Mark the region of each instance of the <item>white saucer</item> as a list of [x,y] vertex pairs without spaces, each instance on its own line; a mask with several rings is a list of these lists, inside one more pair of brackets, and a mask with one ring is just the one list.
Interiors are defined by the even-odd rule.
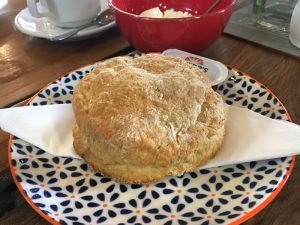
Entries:
[[[24,33],[35,37],[44,38],[50,40],[54,37],[58,35],[64,34],[72,29],[66,29],[60,28],[54,25],[49,18],[38,18],[32,17],[27,7],[18,13],[15,18],[15,24],[18,30]],[[100,26],[94,25],[86,28],[80,31],[76,34],[66,40],[80,40],[92,37],[100,34],[116,25],[114,21],[106,25]]]

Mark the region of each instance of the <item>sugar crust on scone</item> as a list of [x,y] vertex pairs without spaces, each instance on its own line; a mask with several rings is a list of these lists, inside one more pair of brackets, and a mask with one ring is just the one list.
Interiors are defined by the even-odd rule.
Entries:
[[137,58],[123,57],[117,57],[98,64],[92,72],[81,80],[74,93],[73,100],[73,106],[76,122],[73,132],[74,140],[74,147],[77,153],[83,157],[94,170],[110,177],[116,181],[140,184],[158,181],[167,176],[177,176],[194,170],[212,158],[220,149],[224,139],[225,127],[225,115],[223,103],[221,96],[212,90],[208,78],[204,72],[181,59],[174,57],[168,57],[158,54],[148,54]]

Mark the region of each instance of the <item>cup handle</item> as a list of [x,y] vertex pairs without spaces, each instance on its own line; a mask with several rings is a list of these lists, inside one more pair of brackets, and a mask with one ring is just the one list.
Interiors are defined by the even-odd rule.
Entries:
[[41,17],[45,17],[46,15],[45,13],[41,13],[38,11],[37,4],[37,0],[27,0],[27,6],[31,15],[34,17],[40,18]]

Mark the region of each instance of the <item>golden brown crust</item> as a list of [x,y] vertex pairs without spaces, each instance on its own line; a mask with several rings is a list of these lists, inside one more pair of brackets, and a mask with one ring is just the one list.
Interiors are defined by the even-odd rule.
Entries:
[[127,57],[119,57],[111,59],[97,65],[93,72],[84,78],[76,88],[73,98],[73,106],[76,119],[76,125],[73,130],[74,140],[74,147],[78,154],[82,156],[94,170],[109,176],[114,180],[127,183],[147,183],[157,181],[167,176],[176,176],[188,171],[192,171],[213,157],[221,147],[224,137],[225,113],[221,97],[211,89],[207,76],[200,70],[178,58],[163,56],[159,54],[149,54],[134,59]]

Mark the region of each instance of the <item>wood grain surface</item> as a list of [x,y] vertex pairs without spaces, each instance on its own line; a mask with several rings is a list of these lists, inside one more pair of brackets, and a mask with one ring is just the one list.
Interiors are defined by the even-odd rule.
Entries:
[[[31,96],[45,85],[63,75],[75,69],[111,56],[129,53],[132,49],[121,36],[117,28],[113,29],[98,37],[86,41],[63,43],[53,43],[46,40],[30,37],[17,31],[13,23],[14,16],[25,6],[25,1],[13,0],[0,9],[0,108],[8,107],[20,102],[19,106],[25,104],[23,100]],[[292,57],[228,35],[223,35],[208,49],[199,53],[203,56],[220,61],[247,73],[264,84],[282,101],[294,122],[300,125],[300,62],[298,58]],[[28,224],[45,225],[49,223],[36,213],[23,198],[18,191],[9,172],[7,155],[8,135],[0,130],[0,221],[0,225],[23,225]],[[300,172],[300,163],[297,158],[294,170],[283,189],[275,199],[264,209],[252,218],[242,224],[246,225],[295,225],[300,224]]]

